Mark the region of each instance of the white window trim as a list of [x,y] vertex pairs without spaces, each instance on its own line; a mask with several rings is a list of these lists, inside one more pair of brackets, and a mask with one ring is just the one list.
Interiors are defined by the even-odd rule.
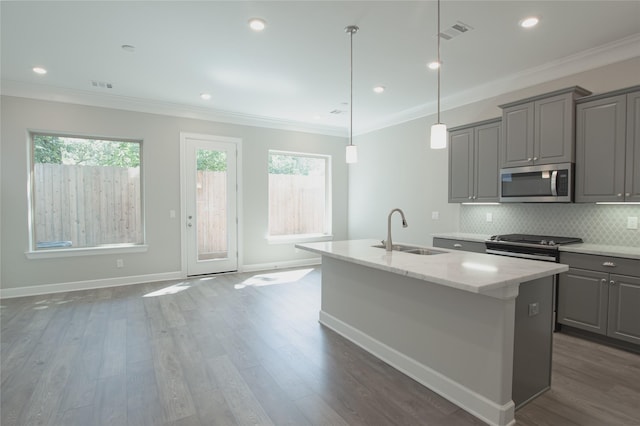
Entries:
[[329,241],[333,240],[332,229],[332,218],[333,214],[332,199],[332,156],[327,154],[320,154],[299,152],[279,150],[268,150],[268,155],[274,154],[294,156],[300,156],[314,158],[321,158],[325,160],[325,222],[324,226],[325,228],[323,233],[305,234],[294,234],[274,236],[270,235],[268,229],[266,239],[269,244],[283,244],[292,243],[315,242]]
[[148,251],[148,245],[144,244],[124,244],[120,245],[113,245],[93,247],[60,249],[42,249],[35,251],[31,250],[24,253],[28,259],[44,259],[70,257],[82,256],[101,255],[144,252]]
[[269,244],[283,244],[296,243],[313,242],[317,242],[332,241],[334,236],[331,234],[293,234],[295,235],[272,236],[267,236],[266,239]]

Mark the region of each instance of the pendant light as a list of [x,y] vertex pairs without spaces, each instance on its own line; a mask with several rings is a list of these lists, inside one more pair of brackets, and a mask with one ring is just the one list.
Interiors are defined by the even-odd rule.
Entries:
[[440,77],[442,65],[440,54],[440,43],[441,39],[440,20],[440,0],[437,0],[437,61],[438,65],[437,72],[437,123],[432,125],[431,128],[430,145],[431,149],[441,149],[446,148],[446,144],[447,134],[446,125],[440,122],[440,92],[441,86]]
[[350,33],[350,97],[349,106],[350,112],[349,135],[349,143],[346,148],[346,163],[350,164],[357,163],[357,147],[353,143],[353,36],[359,29],[359,27],[355,25],[352,25],[345,27],[345,32]]

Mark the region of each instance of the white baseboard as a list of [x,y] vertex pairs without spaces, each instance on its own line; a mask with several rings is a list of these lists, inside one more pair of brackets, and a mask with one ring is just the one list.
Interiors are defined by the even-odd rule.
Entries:
[[278,262],[257,264],[243,265],[240,272],[253,272],[269,270],[290,268],[310,266],[313,266],[321,264],[321,257],[316,257],[318,258],[303,259],[284,261]]
[[361,347],[373,355],[447,399],[475,416],[491,425],[500,426],[511,426],[516,425],[514,415],[515,407],[513,401],[504,405],[500,405],[473,391],[461,384],[451,379],[405,355],[323,311],[319,312],[319,322]]
[[82,290],[86,290],[99,288],[112,287],[160,281],[182,279],[182,273],[178,271],[174,272],[152,274],[114,278],[80,281],[64,283],[50,284],[11,288],[0,289],[0,299],[39,295]]

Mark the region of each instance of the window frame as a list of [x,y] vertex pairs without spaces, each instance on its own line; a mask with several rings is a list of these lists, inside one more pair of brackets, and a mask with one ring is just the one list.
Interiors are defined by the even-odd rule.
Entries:
[[323,154],[283,150],[273,149],[269,149],[267,155],[267,178],[269,178],[269,160],[271,155],[281,155],[319,159],[325,160],[325,192],[324,196],[325,200],[325,208],[323,232],[319,233],[297,234],[280,235],[274,236],[269,234],[270,222],[269,208],[271,193],[267,189],[267,222],[266,239],[269,244],[279,244],[309,242],[329,241],[333,239],[332,228],[333,224],[332,217],[333,213],[332,202],[332,156],[328,154]]
[[[28,179],[27,201],[28,205],[28,248],[25,254],[28,259],[39,259],[97,255],[147,252],[148,248],[146,237],[146,224],[144,162],[144,140],[140,138],[117,137],[92,134],[71,133],[40,130],[28,130],[27,145]],[[47,136],[116,142],[138,143],[140,162],[139,166],[140,192],[139,205],[140,210],[142,239],[141,243],[117,243],[83,247],[37,248],[35,216],[35,140],[35,136]]]

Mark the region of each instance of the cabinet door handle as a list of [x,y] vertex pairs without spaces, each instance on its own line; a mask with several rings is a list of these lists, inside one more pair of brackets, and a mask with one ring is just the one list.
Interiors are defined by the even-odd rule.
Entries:
[[536,161],[538,160],[538,157],[534,157],[533,160]]
[[462,248],[462,244],[458,243],[456,243],[452,246],[455,248]]
[[629,193],[625,193],[626,198],[627,197],[630,197],[631,194]]
[[614,285],[615,283],[614,279],[613,281],[612,279],[609,283],[610,285]]
[[618,193],[617,196],[618,197],[622,197],[622,193]]
[[609,267],[616,267],[616,264],[613,262],[607,261],[602,264],[602,266]]
[[607,280],[606,278],[602,278],[601,280],[601,284],[605,285],[607,284]]
[[528,157],[530,158],[527,158],[528,163],[529,162],[532,161],[532,158]]

